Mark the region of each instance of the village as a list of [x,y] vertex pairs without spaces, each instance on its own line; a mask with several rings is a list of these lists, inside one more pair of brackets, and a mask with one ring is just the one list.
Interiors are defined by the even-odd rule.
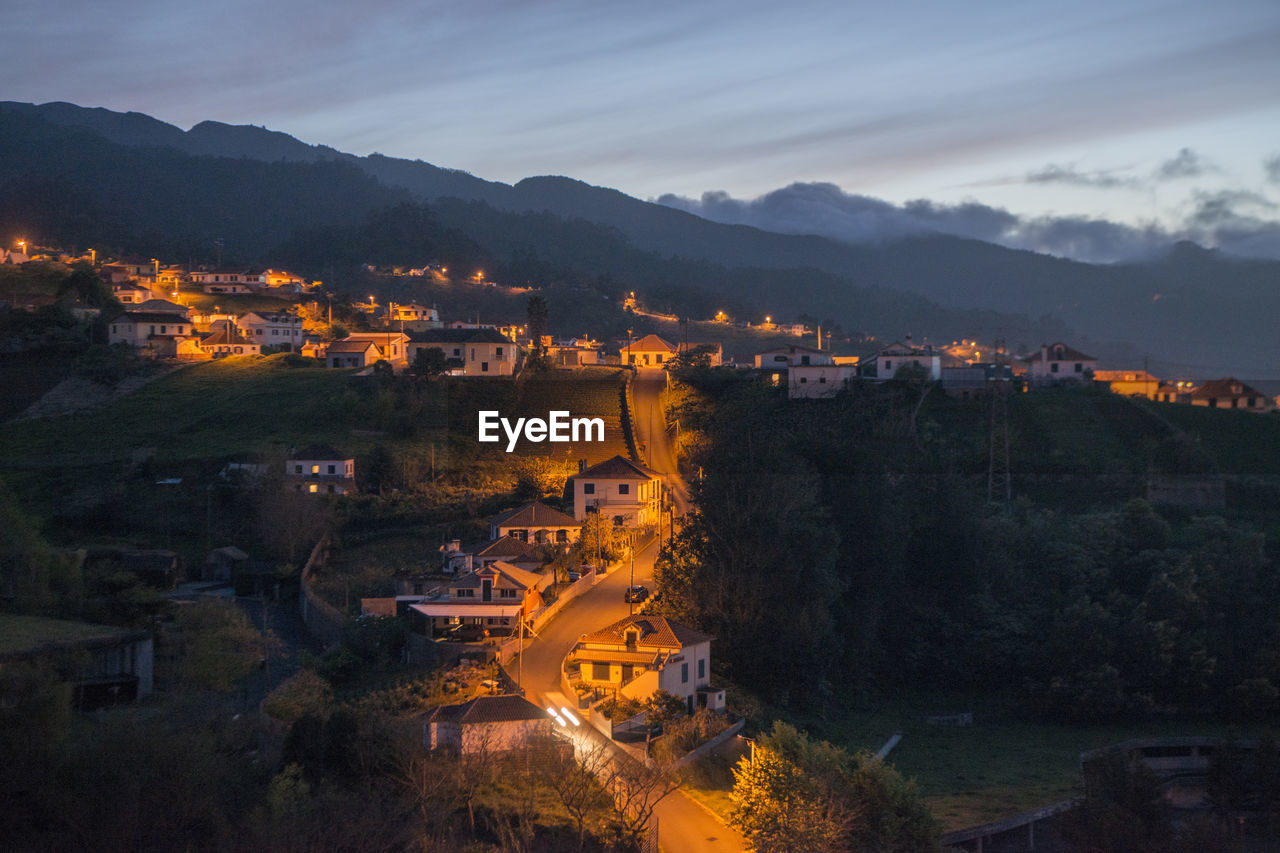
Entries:
[[[1268,413],[1280,402],[1234,377],[1195,381],[1154,376],[1144,369],[1101,369],[1098,359],[1058,340],[1016,355],[1001,341],[916,342],[910,334],[861,354],[837,354],[821,331],[798,323],[737,323],[773,342],[753,352],[727,354],[715,328],[735,324],[724,311],[695,325],[703,341],[682,338],[694,324],[644,310],[634,293],[615,308],[633,324],[657,329],[603,342],[588,334],[564,340],[548,333],[537,309],[522,317],[449,319],[434,305],[358,299],[335,322],[333,293],[286,270],[166,265],[158,259],[30,256],[22,246],[0,253],[0,265],[61,263],[93,270],[116,303],[108,307],[70,306],[86,323],[100,314],[111,347],[168,367],[284,353],[354,376],[514,382],[542,371],[564,372],[569,383],[584,370],[614,368],[622,375],[621,421],[626,454],[580,459],[555,489],[475,518],[487,535],[425,544],[419,565],[395,572],[393,595],[360,596],[343,609],[310,586],[325,574],[333,532],[317,527],[299,576],[297,613],[310,641],[332,648],[342,645],[352,619],[395,621],[408,627],[395,653],[401,666],[453,672],[454,695],[421,714],[423,746],[457,756],[526,753],[556,739],[664,774],[714,753],[737,758],[751,747],[740,735],[745,724],[713,677],[714,636],[662,614],[654,565],[692,507],[666,400],[673,370],[731,368],[791,400],[834,400],[846,389],[892,382],[925,392],[936,387],[954,400],[991,400],[1053,388],[1090,388],[1154,402]],[[74,684],[76,708],[87,711],[143,701],[155,692],[160,641],[150,632],[49,620],[25,623],[24,634],[52,637],[57,648],[86,654]],[[183,565],[177,554],[154,541],[149,548],[121,549],[106,556],[178,602],[209,596],[259,598],[264,633],[268,596],[281,596],[276,571],[232,541],[209,548],[203,565]],[[292,448],[274,472],[258,461],[228,464],[221,476],[240,482],[272,481],[302,498],[320,502],[355,498],[361,493],[357,456],[326,442]],[[652,822],[704,835],[705,806],[669,781],[626,781],[602,764],[593,771],[613,784],[649,785],[632,815],[637,835]],[[48,650],[45,642],[5,649],[5,660],[36,660]],[[269,300],[275,307],[235,312],[223,306],[244,296]],[[448,271],[434,263],[405,275],[444,277]],[[464,279],[473,287],[500,287],[477,273]],[[32,310],[32,305],[6,304],[2,310]],[[777,344],[778,336],[814,341]]]

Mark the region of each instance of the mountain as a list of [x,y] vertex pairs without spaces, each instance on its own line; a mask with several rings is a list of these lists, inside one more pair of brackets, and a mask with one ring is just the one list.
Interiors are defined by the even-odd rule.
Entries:
[[[547,223],[529,215],[546,213],[563,220],[607,226],[623,240],[610,248],[611,263],[587,242],[599,242],[601,233],[582,229],[581,240],[563,234],[554,261],[613,274],[625,266],[617,265],[617,247],[741,271],[732,277],[709,272],[707,291],[734,294],[747,289],[761,310],[827,316],[834,312],[848,329],[874,327],[848,295],[886,292],[918,295],[947,310],[997,312],[972,335],[1016,337],[1051,328],[1073,328],[1101,354],[1133,360],[1147,355],[1186,372],[1205,374],[1228,372],[1280,375],[1280,351],[1269,319],[1280,315],[1280,262],[1235,260],[1187,244],[1150,263],[1106,265],[1087,264],[945,235],[923,234],[890,242],[852,246],[820,237],[775,234],[744,226],[714,223],[694,215],[563,177],[531,177],[509,186],[427,163],[374,155],[359,157],[263,128],[204,122],[186,131],[147,116],[57,103],[40,105],[1,102],[0,114],[37,118],[70,131],[87,131],[126,148],[166,149],[172,153],[333,171],[346,186],[359,172],[376,183],[362,186],[345,212],[313,199],[315,224],[352,223],[378,205],[408,198],[429,201],[456,220],[446,224],[487,232],[485,246],[526,247],[543,255]],[[787,271],[792,282],[798,270],[813,270],[812,285],[780,288],[773,298],[758,270]],[[292,212],[283,211],[252,239],[282,238],[300,224]],[[482,203],[493,210],[521,216],[504,219],[465,205],[440,205],[449,198]],[[937,329],[910,322],[890,334],[940,334]],[[528,232],[526,241],[512,239],[512,231]],[[1021,340],[1033,347],[1044,341]]]

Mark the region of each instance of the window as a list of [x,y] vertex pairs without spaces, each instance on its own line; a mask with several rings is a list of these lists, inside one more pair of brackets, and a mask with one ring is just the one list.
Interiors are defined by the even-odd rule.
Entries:
[[500,598],[513,599],[517,598],[517,590],[513,589],[500,589]]
[[482,362],[481,364],[481,368],[482,372],[487,372],[488,370],[488,362]]
[[688,662],[683,662],[681,665],[681,683],[688,683],[689,670]]
[[886,372],[892,370],[892,361],[886,360],[884,363],[884,368]]
[[587,495],[591,495],[595,493],[595,484],[592,482],[584,482],[583,485],[583,494]]
[[474,347],[472,347],[470,351],[470,358],[472,361],[476,360],[476,351]]
[[311,467],[311,474],[319,474],[319,465],[314,463]]
[[330,464],[326,467],[328,467],[328,474],[332,475],[336,473],[336,467],[334,464]]
[[309,493],[318,493],[318,485],[314,483],[309,485]]
[[663,361],[663,354],[660,353],[656,355],[656,363],[661,364]]
[[496,347],[496,357],[502,358],[504,354],[504,347]]
[[810,365],[810,356],[804,354],[801,358],[801,365]]
[[619,495],[629,495],[629,484],[623,483],[618,485],[618,491]]
[[561,529],[556,531],[555,540],[558,543],[567,543],[568,539],[568,535],[567,530]]
[[826,384],[827,380],[825,376],[819,378],[819,383],[822,384]]
[[591,678],[595,681],[606,681],[610,680],[610,671],[611,667],[608,663],[594,662],[592,664]]
[[453,353],[454,358],[461,358],[461,348],[454,348]]
[[698,677],[700,680],[706,677],[706,659],[704,658],[698,660]]
[[1082,373],[1083,369],[1083,363],[1074,363],[1074,373]]
[[801,377],[799,381],[801,385],[802,384],[807,384],[807,378],[805,377]]
[[1059,366],[1056,362],[1050,364],[1050,373],[1057,373],[1059,370]]
[[458,598],[474,598],[474,589],[466,588],[460,588],[455,590],[455,596]]

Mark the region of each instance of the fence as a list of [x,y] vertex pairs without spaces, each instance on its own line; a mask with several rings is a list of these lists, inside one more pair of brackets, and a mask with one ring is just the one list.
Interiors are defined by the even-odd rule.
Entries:
[[[599,582],[603,577],[602,573],[592,571],[582,575],[578,580],[568,586],[554,601],[532,614],[528,621],[531,631],[535,633],[540,631],[566,606]],[[505,666],[519,653],[521,642],[519,635],[505,639],[497,648],[497,657],[500,664]],[[526,637],[526,644],[530,638]]]
[[672,768],[678,768],[696,761],[714,750],[732,738],[736,737],[743,728],[746,722],[745,718],[740,718],[723,732],[700,745],[674,762]]
[[301,574],[301,594],[299,600],[300,612],[309,634],[330,646],[340,642],[342,626],[345,620],[342,613],[336,608],[321,599],[311,588],[311,578],[314,571],[324,565],[327,560],[330,537],[326,533],[314,546]]

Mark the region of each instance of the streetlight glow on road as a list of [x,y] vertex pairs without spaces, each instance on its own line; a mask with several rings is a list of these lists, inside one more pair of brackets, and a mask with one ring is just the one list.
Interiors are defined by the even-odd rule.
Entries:
[[561,727],[567,727],[565,722],[556,709],[552,707],[547,707],[548,714],[553,717]]
[[560,711],[575,727],[580,725],[580,722],[576,716],[565,706],[561,706]]

